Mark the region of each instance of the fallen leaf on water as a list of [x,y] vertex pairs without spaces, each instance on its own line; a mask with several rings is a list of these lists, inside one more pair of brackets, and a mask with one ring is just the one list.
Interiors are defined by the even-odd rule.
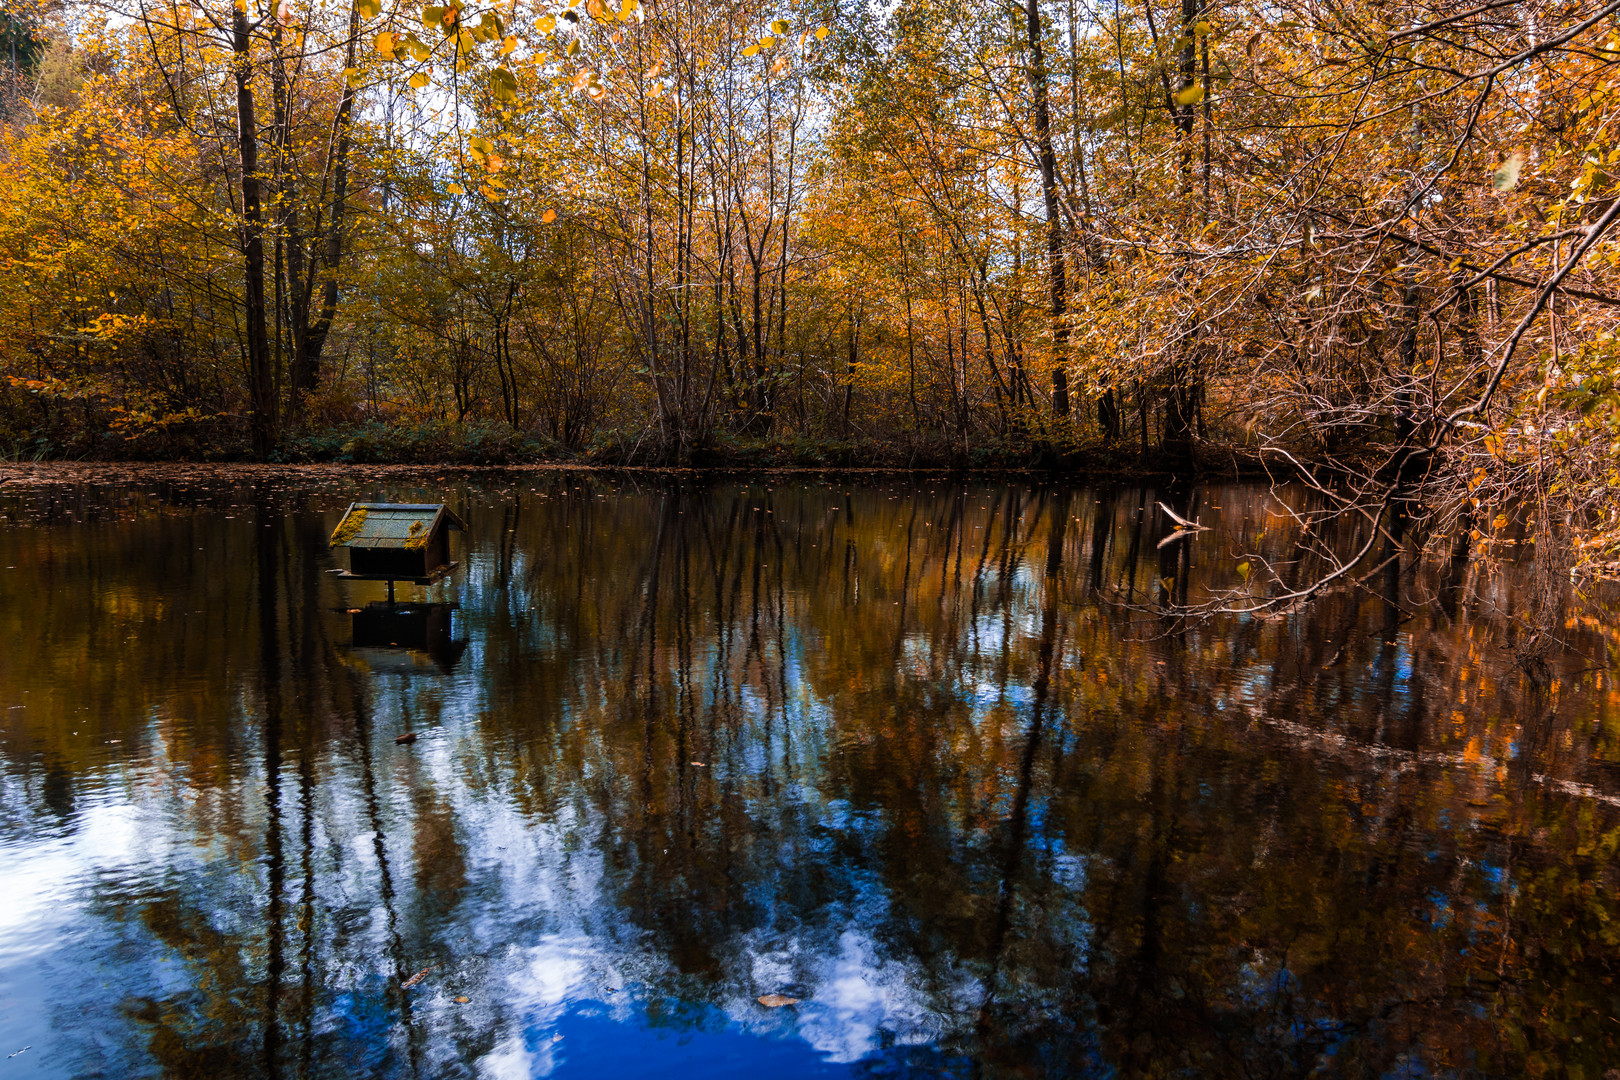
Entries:
[[697,767],[706,767],[706,764],[703,762],[694,760],[690,762],[691,765]]
[[416,733],[407,733],[397,736],[394,740],[396,744],[406,744],[413,743],[418,737]]
[[757,1000],[762,1005],[769,1008],[776,1008],[799,1003],[800,999],[780,994],[772,994],[761,995]]
[[431,970],[433,966],[430,965],[411,977],[402,984],[402,989],[409,989],[421,981]]
[[454,1000],[458,1003],[468,1003],[471,999],[467,996],[457,996]]

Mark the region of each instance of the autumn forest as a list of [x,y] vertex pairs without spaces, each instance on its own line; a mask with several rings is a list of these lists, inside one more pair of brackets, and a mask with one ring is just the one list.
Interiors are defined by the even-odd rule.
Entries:
[[1617,161],[1620,156],[1620,2],[1344,0],[1023,0],[772,0],[629,0],[418,7],[377,0],[59,2],[6,8],[0,255],[0,454],[12,460],[72,457],[699,464],[760,451],[777,463],[1085,466],[1297,475],[1365,511],[1421,505],[1433,535],[1486,546],[1516,531],[1569,527],[1578,564],[1606,565],[1620,544],[1613,429],[1620,419]]

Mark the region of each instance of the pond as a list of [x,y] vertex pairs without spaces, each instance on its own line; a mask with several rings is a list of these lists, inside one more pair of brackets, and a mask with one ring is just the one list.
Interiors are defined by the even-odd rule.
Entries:
[[[1462,574],[1396,566],[1287,617],[1169,618],[1163,599],[1239,587],[1239,554],[1287,560],[1299,536],[1272,490],[1239,484],[1181,491],[922,478],[708,480],[555,472],[431,473],[14,485],[0,490],[0,1076],[8,1077],[858,1077],[1567,1075],[1597,1078],[1620,1062],[1620,696],[1610,662],[1620,631],[1608,593],[1574,594],[1543,668],[1515,659],[1531,582],[1529,555],[1470,565]],[[455,576],[382,607],[385,585],[341,580],[327,538],[350,500],[447,502],[467,523]],[[1161,500],[1213,528],[1172,544]]]

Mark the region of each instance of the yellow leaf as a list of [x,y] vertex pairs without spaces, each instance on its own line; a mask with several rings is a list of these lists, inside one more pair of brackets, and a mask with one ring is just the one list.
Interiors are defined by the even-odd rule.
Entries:
[[552,32],[556,25],[556,15],[548,14],[536,19],[535,24],[536,29],[544,33]]
[[1492,529],[1498,531],[1504,529],[1508,524],[1508,519],[1505,513],[1500,513],[1492,520]]
[[1252,570],[1251,564],[1247,561],[1238,564],[1236,568],[1239,575],[1245,583],[1249,580]]
[[830,33],[830,29],[824,26],[815,30],[815,36],[817,40],[824,40]]
[[1202,100],[1204,93],[1201,86],[1193,84],[1175,93],[1174,100],[1179,106],[1189,106],[1197,104]]
[[760,48],[765,49],[773,48],[776,44],[776,38],[768,35],[761,38],[759,43]]
[[502,43],[498,51],[498,55],[505,56],[514,51],[518,43],[515,36],[507,36]]
[[782,55],[773,63],[769,71],[773,75],[779,74],[787,68],[789,63],[787,55]]
[[664,87],[662,83],[653,83],[648,92],[650,97],[655,98],[661,97],[664,91]]
[[595,20],[601,21],[604,17],[605,10],[601,0],[586,0],[586,10],[588,15]]
[[381,7],[380,0],[355,0],[355,10],[362,18],[367,19],[375,18],[380,13]]
[[350,88],[357,88],[363,83],[364,79],[363,75],[359,69],[354,67],[346,67],[343,73],[345,77],[347,84]]
[[755,55],[760,51],[760,47],[756,44],[744,48],[742,51],[742,56],[747,57],[751,57]]
[[383,32],[378,34],[375,40],[376,51],[381,55],[392,57],[395,48],[394,35],[388,32]]
[[427,86],[431,81],[429,77],[426,73],[419,72],[412,76],[408,83],[411,89],[421,89]]
[[1493,172],[1492,181],[1493,190],[1500,193],[1512,190],[1517,185],[1524,160],[1524,155],[1516,153],[1511,156]]
[[622,21],[629,21],[636,13],[638,9],[638,0],[622,0],[619,15]]
[[557,214],[555,210],[548,208],[541,216],[542,223],[549,224],[556,220]]
[[773,33],[779,35],[786,33],[789,27],[788,21],[784,19],[777,19],[772,21],[770,27]]
[[457,195],[464,194],[465,190],[459,183],[451,183],[447,185],[446,189],[450,194]]
[[1502,440],[1497,435],[1486,435],[1483,440],[1485,449],[1494,457],[1501,457],[1503,448]]

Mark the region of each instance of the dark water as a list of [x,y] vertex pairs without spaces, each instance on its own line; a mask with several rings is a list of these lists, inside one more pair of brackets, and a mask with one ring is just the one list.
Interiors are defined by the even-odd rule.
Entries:
[[[692,486],[546,474],[476,480],[30,489],[0,500],[0,1051],[0,1077],[1243,1076],[1599,1076],[1620,1065],[1620,700],[1609,668],[1617,621],[1600,599],[1575,597],[1542,679],[1515,664],[1529,565],[1478,565],[1458,579],[1394,568],[1293,618],[1178,624],[1154,612],[1163,595],[1236,585],[1237,551],[1288,558],[1297,537],[1264,488],[1207,488],[1173,497],[1216,529],[1160,551],[1162,492],[895,481]],[[439,499],[470,521],[460,573],[394,619],[367,608],[383,587],[336,581],[326,539],[349,498]],[[766,993],[802,999],[775,1010],[756,1003]]]

